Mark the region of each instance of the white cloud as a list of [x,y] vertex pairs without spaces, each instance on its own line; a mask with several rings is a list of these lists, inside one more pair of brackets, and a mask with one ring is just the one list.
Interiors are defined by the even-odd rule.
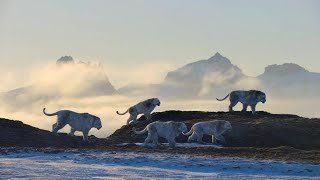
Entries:
[[[137,97],[126,97],[118,95],[108,96],[73,96],[89,85],[88,82],[104,80],[105,73],[114,79],[124,79],[118,84],[135,83],[157,83],[161,82],[165,75],[173,67],[167,63],[163,63],[139,65],[135,67],[120,67],[118,68],[109,66],[106,71],[102,69],[101,71],[94,68],[87,68],[84,66],[68,67],[52,67],[52,65],[48,65],[44,67],[34,66],[34,68],[30,68],[30,73],[23,78],[19,78],[19,73],[7,73],[7,75],[1,77],[6,87],[34,84],[41,85],[36,88],[18,96],[14,96],[4,101],[0,102],[0,113],[2,117],[13,119],[22,120],[24,123],[44,129],[50,130],[56,118],[42,115],[42,108],[46,107],[49,112],[53,112],[63,109],[67,109],[79,112],[88,112],[99,116],[103,122],[103,127],[100,131],[94,130],[90,133],[102,137],[106,137],[125,124],[129,114],[120,116],[115,113],[117,110],[124,111],[129,107],[149,97],[145,94]],[[258,104],[258,110],[266,110],[275,113],[291,113],[305,116],[318,117],[319,112],[314,105],[318,103],[320,98],[316,97],[312,99],[278,99],[268,96],[267,104]],[[228,111],[228,101],[218,102],[213,99],[199,100],[180,100],[167,98],[162,100],[161,106],[156,108],[156,111],[175,110],[223,111]],[[214,78],[209,76],[204,79],[204,86],[199,95],[204,95],[208,93],[209,89],[212,84],[219,85],[225,80],[232,77],[233,73],[231,71],[226,77],[219,74],[213,74]],[[244,88],[249,89],[258,89],[262,86],[256,79],[246,78],[237,82],[234,86],[240,89]],[[241,109],[240,104],[235,109]],[[57,90],[59,93],[58,97],[56,94]],[[69,128],[64,129],[66,132]]]
[[106,65],[105,67],[108,73],[108,75],[113,78],[111,78],[111,82],[118,88],[122,87],[123,86],[135,84],[156,84],[161,83],[169,71],[170,71],[175,67],[173,62],[158,62],[156,63],[148,63],[132,65],[132,64],[128,65],[124,65],[120,67],[119,66],[111,65]]

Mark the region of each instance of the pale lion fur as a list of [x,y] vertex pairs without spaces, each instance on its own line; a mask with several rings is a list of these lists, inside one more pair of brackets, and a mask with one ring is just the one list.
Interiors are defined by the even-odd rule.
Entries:
[[133,129],[134,133],[138,134],[142,134],[148,131],[148,135],[146,139],[145,140],[144,145],[147,146],[147,144],[152,142],[157,146],[159,145],[158,141],[158,137],[162,137],[166,139],[168,142],[170,147],[175,147],[176,144],[175,139],[178,136],[183,132],[188,132],[187,127],[184,123],[180,122],[175,122],[171,121],[167,122],[161,122],[157,121],[149,124],[141,131],[136,131],[134,127]]
[[217,98],[218,101],[222,101],[228,98],[229,96],[230,103],[229,107],[229,111],[231,112],[233,111],[233,107],[237,105],[238,102],[241,102],[243,105],[242,112],[246,111],[248,106],[250,106],[252,110],[252,114],[255,114],[256,112],[256,107],[257,103],[261,102],[264,103],[266,102],[266,95],[264,92],[256,90],[252,90],[246,91],[239,90],[237,91],[233,91],[224,98],[223,99],[219,99]]
[[102,126],[100,118],[97,117],[88,113],[79,113],[68,110],[62,110],[51,114],[45,112],[46,108],[43,108],[43,113],[48,116],[53,116],[57,115],[57,121],[56,123],[52,125],[52,131],[55,135],[59,135],[56,133],[61,129],[67,124],[71,126],[71,129],[69,135],[74,136],[75,131],[81,131],[83,134],[83,139],[86,143],[88,140],[88,135],[91,128],[97,128],[98,130],[103,127]]
[[120,113],[117,111],[115,112],[119,115],[123,115],[129,112],[130,116],[127,121],[127,126],[131,121],[136,122],[137,118],[137,117],[139,114],[143,114],[146,116],[147,120],[151,121],[151,113],[155,108],[156,106],[160,106],[160,100],[157,98],[152,98],[144,101],[140,102],[137,104],[129,108],[126,112],[122,113]]
[[212,137],[212,143],[215,143],[216,139],[223,142],[224,143],[226,143],[225,138],[221,135],[225,132],[232,129],[230,122],[223,120],[215,120],[211,121],[199,122],[195,124],[194,124],[188,133],[182,133],[185,135],[192,135],[190,136],[189,136],[188,141],[189,143],[195,140],[197,140],[198,143],[203,143],[202,139],[204,134],[211,135]]

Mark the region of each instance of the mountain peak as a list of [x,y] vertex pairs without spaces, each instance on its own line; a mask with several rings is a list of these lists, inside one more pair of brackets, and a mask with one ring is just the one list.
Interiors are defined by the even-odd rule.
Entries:
[[217,52],[215,55],[208,59],[208,61],[213,62],[222,63],[231,64],[231,61],[227,58],[223,56],[219,53]]
[[223,57],[219,52],[215,52],[217,53],[211,58],[216,57],[214,58],[219,58]]
[[58,65],[65,64],[73,64],[74,62],[74,58],[73,60],[72,56],[62,56],[62,57],[58,59],[56,64]]
[[227,77],[225,78],[231,81],[238,79],[244,76],[240,68],[232,64],[230,60],[218,53],[217,52],[214,56],[206,60],[202,60],[191,63],[184,66],[168,73],[165,79],[166,82],[174,82],[188,84],[195,84],[200,83],[204,81],[204,79],[208,79],[209,77],[213,79],[216,78]]
[[265,70],[264,74],[276,76],[283,76],[293,74],[299,73],[308,72],[306,69],[296,64],[292,63],[285,63],[281,65],[273,64],[275,65],[270,65],[265,68]]

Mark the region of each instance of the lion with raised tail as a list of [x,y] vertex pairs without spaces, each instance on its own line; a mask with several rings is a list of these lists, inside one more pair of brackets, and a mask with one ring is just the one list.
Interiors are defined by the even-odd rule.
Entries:
[[194,124],[188,133],[183,133],[183,135],[189,136],[188,141],[188,143],[192,142],[196,140],[199,143],[204,143],[202,140],[204,134],[211,135],[212,137],[212,143],[215,143],[216,139],[226,144],[226,142],[223,136],[221,135],[227,131],[232,129],[230,122],[223,120],[214,120],[212,121],[199,122],[195,124]]
[[222,99],[215,98],[219,101],[222,101],[228,98],[229,96],[230,103],[229,108],[229,112],[231,112],[233,111],[233,107],[237,105],[238,102],[241,102],[243,105],[242,111],[244,112],[247,111],[247,107],[250,106],[252,111],[252,114],[256,114],[256,107],[257,103],[261,102],[264,103],[266,102],[266,95],[264,92],[256,90],[243,91],[237,90],[239,91],[233,91],[224,98]]
[[147,120],[151,121],[151,114],[153,110],[154,110],[156,106],[160,106],[160,100],[157,98],[152,98],[144,101],[140,102],[137,104],[127,109],[129,110],[125,111],[127,112],[121,113],[117,111],[115,112],[119,115],[124,115],[129,112],[130,116],[127,121],[127,126],[131,121],[136,123],[137,117],[139,114],[143,114],[146,116]]
[[61,110],[51,114],[44,111],[47,109],[45,108],[44,107],[43,112],[46,116],[57,116],[57,121],[56,123],[52,125],[52,132],[56,135],[58,135],[57,132],[68,124],[69,126],[70,124],[71,128],[69,135],[74,136],[75,131],[81,131],[83,134],[83,140],[88,143],[88,135],[91,128],[97,128],[98,130],[102,128],[102,124],[100,118],[97,117],[88,113],[79,113],[68,110]]
[[149,124],[141,131],[136,131],[134,127],[133,130],[136,135],[137,134],[143,134],[147,132],[148,132],[148,135],[146,139],[145,138],[144,146],[147,146],[149,142],[150,143],[152,142],[157,146],[159,145],[158,141],[158,137],[162,137],[166,139],[168,142],[170,147],[175,147],[176,143],[174,139],[182,133],[188,131],[187,127],[184,123],[180,122],[168,121],[170,122],[161,122],[157,121]]

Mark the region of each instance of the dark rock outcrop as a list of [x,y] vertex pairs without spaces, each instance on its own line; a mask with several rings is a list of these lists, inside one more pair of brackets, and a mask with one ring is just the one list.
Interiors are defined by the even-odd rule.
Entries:
[[[258,112],[258,115],[253,115],[249,112],[244,113],[240,112],[235,112],[231,113],[225,112],[206,112],[190,111],[186,112],[180,111],[165,111],[167,112],[155,113],[152,115],[152,119],[156,121],[182,121],[186,123],[189,129],[190,129],[193,124],[200,121],[206,121],[216,119],[229,120],[233,126],[233,130],[225,134],[225,137],[228,143],[226,146],[237,147],[275,147],[286,146],[301,149],[311,150],[312,149],[320,150],[320,119],[312,119],[304,118],[294,115],[276,114],[272,114],[265,112]],[[124,126],[109,137],[110,140],[112,140],[124,143],[137,142],[143,142],[147,135],[147,133],[142,135],[136,135],[132,132],[132,128],[143,129],[149,122],[145,122],[145,117],[141,117],[138,123],[134,125]],[[186,142],[188,137],[181,135],[175,139],[179,142]],[[207,142],[211,142],[211,137],[206,135],[203,139]],[[164,142],[164,139],[160,139],[161,142]]]
[[57,65],[70,64],[74,64],[74,59],[70,56],[62,56],[62,57],[58,59],[56,63]]
[[[215,119],[221,119],[230,121],[233,127],[232,131],[228,132],[224,135],[227,141],[227,146],[232,147],[275,147],[286,146],[299,149],[312,150],[320,150],[320,119],[310,119],[301,117],[294,115],[276,114],[272,114],[265,112],[258,112],[258,115],[253,115],[249,112],[244,113],[240,112],[235,112],[231,113],[225,112],[211,112],[189,111],[166,111],[152,114],[152,119],[159,121],[181,121],[186,123],[189,129],[195,123],[201,121],[207,121]],[[24,124],[19,121],[15,121],[4,119],[0,119],[0,147],[81,147],[86,146],[81,137],[71,137],[64,133],[61,133],[60,136],[54,136],[51,132],[43,130]],[[143,129],[148,123],[143,115],[136,124],[122,127],[114,132],[111,136],[106,139],[91,138],[93,146],[111,143],[132,143],[143,142],[148,134],[136,135],[132,132],[132,128]],[[181,143],[187,142],[187,136],[180,135],[176,140]],[[204,139],[208,144],[211,140],[211,136],[205,136]],[[166,142],[161,137],[160,142]]]
[[92,142],[90,143],[84,143],[81,137],[75,136],[77,137],[71,137],[64,133],[59,133],[59,136],[54,136],[51,132],[44,130],[39,129],[25,124],[20,121],[16,121],[5,119],[0,119],[0,147],[22,147],[45,148],[49,147],[60,148],[71,148],[92,147],[97,146],[101,144],[107,144],[105,139],[99,139],[93,136],[88,139]]

